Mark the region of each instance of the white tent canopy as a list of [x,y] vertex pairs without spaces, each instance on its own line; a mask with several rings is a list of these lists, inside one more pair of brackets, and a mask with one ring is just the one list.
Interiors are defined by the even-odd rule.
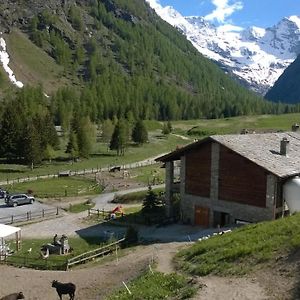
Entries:
[[0,224],[0,238],[4,238],[15,233],[19,232],[22,229],[20,228],[8,225]]

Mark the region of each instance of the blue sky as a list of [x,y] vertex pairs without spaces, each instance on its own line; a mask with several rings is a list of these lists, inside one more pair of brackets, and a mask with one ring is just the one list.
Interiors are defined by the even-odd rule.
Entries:
[[162,6],[171,5],[184,16],[196,15],[199,16],[205,16],[209,19],[217,24],[229,24],[241,27],[256,26],[265,28],[274,25],[284,17],[292,15],[296,15],[300,16],[300,0],[158,0]]

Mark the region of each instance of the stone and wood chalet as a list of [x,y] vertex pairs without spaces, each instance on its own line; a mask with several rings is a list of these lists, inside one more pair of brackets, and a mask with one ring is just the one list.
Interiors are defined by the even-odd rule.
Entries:
[[[300,174],[300,134],[296,132],[282,132],[280,133],[225,135],[214,135],[185,146],[157,159],[165,164],[166,170],[166,207],[168,217],[173,216],[173,199],[176,194],[180,196],[180,215],[182,222],[206,227],[219,225],[223,226],[239,222],[256,222],[275,219],[283,216],[287,209],[283,196],[283,186],[287,180]],[[179,175],[179,180],[175,180],[177,168],[180,168]]]

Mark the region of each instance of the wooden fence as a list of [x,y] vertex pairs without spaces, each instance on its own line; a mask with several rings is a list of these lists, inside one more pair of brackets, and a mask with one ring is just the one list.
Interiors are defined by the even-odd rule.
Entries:
[[[17,183],[34,181],[39,179],[43,179],[56,178],[62,176],[73,176],[91,174],[106,172],[110,170],[114,167],[116,167],[116,165],[108,165],[110,166],[100,167],[98,166],[94,168],[89,169],[75,170],[67,170],[58,171],[58,173],[54,174],[41,175],[22,177],[23,178],[9,179],[8,178],[4,181],[0,181],[0,186],[10,185],[13,184]],[[123,170],[137,168],[155,164],[159,164],[156,162],[154,158],[147,160],[133,163],[125,164],[120,164],[120,170]]]
[[118,240],[117,241],[102,247],[89,251],[72,258],[67,260],[66,268],[67,270],[72,266],[83,263],[87,261],[95,258],[100,256],[104,256],[116,250],[119,245],[126,240],[123,238]]
[[29,255],[18,255],[14,254],[11,256],[6,256],[4,259],[0,260],[0,264],[5,264],[14,266],[19,267],[23,267],[36,269],[43,270],[58,270],[65,271],[66,269],[67,261],[65,260],[57,261],[57,259],[51,258],[44,259],[40,259],[34,258]]
[[60,210],[57,206],[56,208],[42,209],[42,210],[31,212],[33,211],[29,211],[23,214],[13,215],[5,217],[1,217],[0,219],[0,223],[3,224],[12,224],[22,222],[24,222],[36,219],[41,219],[46,217],[55,216],[60,214]]

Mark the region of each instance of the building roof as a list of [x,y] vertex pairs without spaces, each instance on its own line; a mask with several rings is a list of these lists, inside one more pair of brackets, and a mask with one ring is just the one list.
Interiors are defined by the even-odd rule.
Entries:
[[[300,134],[295,132],[282,132],[280,133],[248,134],[230,135],[214,135],[181,148],[174,151],[157,159],[159,161],[164,161],[162,162],[177,160],[188,151],[201,147],[201,145],[210,141],[216,142],[228,148],[267,170],[277,176],[282,178],[300,174]],[[287,138],[289,142],[289,149],[287,155],[280,155],[280,143],[283,138]]]
[[0,224],[0,238],[3,238],[13,234],[21,230],[21,228],[16,227],[8,225]]

